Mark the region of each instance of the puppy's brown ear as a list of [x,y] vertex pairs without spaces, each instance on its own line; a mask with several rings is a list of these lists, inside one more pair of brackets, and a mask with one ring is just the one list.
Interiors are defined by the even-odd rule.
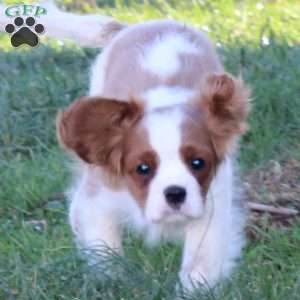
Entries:
[[88,163],[106,167],[117,174],[121,174],[121,165],[123,150],[123,140],[126,133],[137,121],[142,115],[142,107],[137,103],[133,101],[129,102],[108,99],[104,99],[99,97],[85,97],[75,101],[65,110],[59,113],[57,120],[57,127],[58,137],[62,145],[68,149],[76,153],[80,158]]
[[230,75],[225,73],[223,74],[215,74],[207,76],[202,85],[201,90],[201,98],[198,104],[204,113],[206,126],[212,138],[217,153],[219,157],[223,157],[238,136],[245,132],[247,125],[246,121],[250,108],[250,93],[243,83],[242,79],[237,79]]

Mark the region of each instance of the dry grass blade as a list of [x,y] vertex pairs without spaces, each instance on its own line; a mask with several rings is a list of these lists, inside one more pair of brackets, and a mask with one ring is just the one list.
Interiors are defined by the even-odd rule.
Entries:
[[299,214],[298,210],[290,208],[281,207],[277,207],[270,205],[262,204],[254,202],[248,202],[247,204],[250,210],[261,212],[265,212],[273,214],[278,214],[286,216],[296,216]]

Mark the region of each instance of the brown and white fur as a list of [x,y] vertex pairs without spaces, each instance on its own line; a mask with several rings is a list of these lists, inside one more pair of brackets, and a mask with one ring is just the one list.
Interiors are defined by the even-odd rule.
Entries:
[[[125,26],[109,21],[105,22],[96,16],[81,16],[57,11],[51,17],[56,27],[49,21],[45,27],[52,36],[75,38],[88,46],[98,46],[106,42],[105,48],[93,64],[89,96],[78,99],[59,115],[57,126],[60,143],[80,161],[76,184],[72,187],[69,217],[72,229],[83,248],[100,248],[105,244],[122,254],[122,228],[128,226],[143,234],[150,243],[163,239],[182,239],[184,243],[182,263],[179,275],[182,284],[189,289],[193,289],[193,281],[212,285],[230,274],[236,260],[240,255],[244,239],[242,230],[244,217],[237,200],[240,196],[234,180],[233,156],[237,138],[246,130],[246,119],[249,109],[249,93],[242,80],[226,73],[209,39],[201,32],[174,21],[152,21],[129,26]],[[62,21],[64,17],[69,22],[65,27]]]

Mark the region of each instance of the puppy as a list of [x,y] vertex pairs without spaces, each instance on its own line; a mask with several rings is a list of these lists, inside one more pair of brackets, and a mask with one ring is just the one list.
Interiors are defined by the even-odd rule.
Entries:
[[70,224],[77,239],[84,248],[101,249],[105,245],[122,254],[122,230],[126,225],[143,234],[150,244],[161,239],[168,240],[181,239],[184,243],[182,263],[179,277],[184,287],[191,290],[197,281],[212,286],[221,279],[229,275],[236,260],[240,255],[244,239],[242,230],[245,217],[240,208],[238,186],[234,179],[233,158],[237,140],[246,129],[246,120],[249,110],[249,92],[240,78],[236,78],[225,72],[212,44],[202,32],[174,21],[153,21],[126,26],[98,16],[81,16],[63,12],[48,3],[48,15],[40,19],[51,37],[70,37],[87,46],[106,46],[93,64],[89,96],[80,98],[59,114],[57,124],[58,135],[61,145],[79,161],[79,171],[70,196]]

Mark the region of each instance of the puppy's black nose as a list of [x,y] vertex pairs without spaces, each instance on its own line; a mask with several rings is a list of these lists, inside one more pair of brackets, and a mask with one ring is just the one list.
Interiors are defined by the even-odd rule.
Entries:
[[179,186],[175,186],[170,186],[169,187],[165,189],[164,194],[168,203],[171,207],[175,209],[179,209],[182,204],[185,200],[186,194],[186,190],[183,188]]

